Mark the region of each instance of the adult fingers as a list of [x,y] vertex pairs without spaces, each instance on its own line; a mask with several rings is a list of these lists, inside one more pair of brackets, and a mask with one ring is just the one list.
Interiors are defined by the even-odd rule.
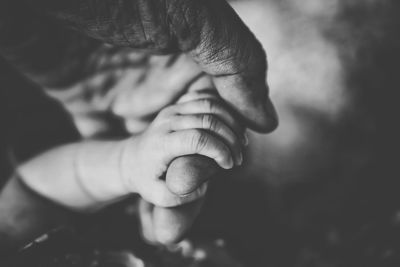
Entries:
[[153,215],[154,205],[148,202],[143,199],[139,199],[138,210],[138,214],[140,226],[140,235],[141,233],[143,239],[149,243],[155,244],[156,243],[156,239],[155,237],[153,224],[154,220],[153,219]]
[[266,83],[266,56],[261,45],[235,12],[225,0],[132,0],[110,1],[72,0],[41,0],[35,2],[35,6],[41,6],[59,19],[76,29],[102,41],[116,45],[145,49],[155,52],[182,52],[189,53],[205,72],[213,76],[215,84],[219,93],[246,121],[248,126],[256,130],[265,132],[274,129],[277,124],[277,118],[272,104],[268,96],[268,87]]
[[163,244],[165,245],[178,242],[183,238],[193,224],[199,214],[205,198],[203,198],[188,204],[172,208],[157,207],[142,199],[139,200],[139,219],[142,237],[149,243],[154,244]]
[[[248,126],[259,131],[272,131],[277,125],[277,116],[268,95],[268,87],[266,83],[266,74],[267,68],[265,52],[259,42],[225,0],[206,0],[200,1],[192,0],[187,5],[186,17],[191,25],[195,25],[199,35],[195,47],[184,47],[187,42],[183,42],[183,49],[187,49],[192,57],[197,61],[204,71],[214,77],[214,83],[219,93],[246,121]],[[179,7],[174,5],[177,1],[172,4],[174,9]],[[177,25],[173,28],[183,29]],[[180,21],[179,16],[175,21]]]
[[158,207],[168,208],[169,207],[174,207],[189,203],[194,201],[204,196],[207,192],[208,184],[204,183],[194,191],[189,194],[185,195],[181,195],[179,196],[171,192],[166,185],[164,181],[160,180],[158,183],[154,184],[150,194],[141,194],[142,198]]
[[155,207],[153,211],[153,231],[155,238],[159,243],[164,244],[169,244],[178,242],[181,240],[191,227],[199,214],[203,203],[205,198],[200,198],[199,200],[180,206],[172,208],[165,208]]
[[189,194],[193,192],[205,182],[209,180],[216,174],[221,170],[214,160],[200,155],[187,155],[189,156],[180,157],[173,160],[170,164],[167,171],[165,181],[167,186],[169,190],[175,194],[180,196]]
[[150,63],[135,71],[138,75],[123,85],[127,88],[117,95],[113,105],[113,112],[125,119],[133,119],[149,120],[163,108],[175,102],[182,95],[186,92],[191,84],[198,79],[202,72],[198,66],[194,63],[192,59],[185,55],[178,56],[174,55],[170,56],[154,56],[150,57]]

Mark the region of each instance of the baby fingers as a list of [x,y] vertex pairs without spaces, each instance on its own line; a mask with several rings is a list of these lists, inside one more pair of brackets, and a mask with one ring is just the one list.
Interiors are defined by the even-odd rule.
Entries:
[[179,131],[193,129],[201,129],[206,130],[223,140],[224,142],[230,149],[234,158],[236,165],[241,165],[243,160],[242,152],[241,151],[242,147],[235,133],[222,121],[218,117],[214,115],[208,114],[197,114],[193,115],[179,115],[174,117],[170,122],[170,131]]
[[239,120],[237,116],[234,116],[233,112],[223,103],[219,100],[209,98],[201,99],[182,103],[175,106],[174,111],[178,114],[182,115],[205,114],[212,114],[216,116],[221,120],[233,130],[237,136],[243,139],[243,135],[244,129]]
[[214,159],[219,166],[225,169],[231,169],[234,165],[233,158],[230,150],[226,144],[221,140],[207,131],[199,129],[191,129],[189,130],[185,130],[174,132],[166,136],[166,139],[164,143],[166,155],[165,159],[168,163],[178,157],[186,155],[199,154]]

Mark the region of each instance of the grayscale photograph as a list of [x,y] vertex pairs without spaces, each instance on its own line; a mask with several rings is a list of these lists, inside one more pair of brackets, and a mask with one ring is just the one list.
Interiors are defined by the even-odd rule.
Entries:
[[0,0],[0,267],[400,267],[400,124],[400,1],[392,0]]

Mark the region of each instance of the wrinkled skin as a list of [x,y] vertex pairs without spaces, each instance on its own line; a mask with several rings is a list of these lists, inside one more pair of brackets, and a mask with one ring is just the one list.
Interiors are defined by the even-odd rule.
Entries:
[[[1,1],[6,8],[2,7],[0,29],[3,36],[0,41],[0,51],[4,56],[29,77],[44,86],[65,86],[68,81],[79,79],[86,68],[82,62],[90,58],[91,52],[103,42],[113,45],[130,47],[154,53],[188,53],[206,74],[211,75],[218,92],[229,105],[240,114],[247,126],[262,132],[270,131],[276,127],[277,121],[273,107],[268,97],[268,91],[265,81],[266,66],[265,55],[260,44],[225,1],[213,0],[179,0],[167,1],[163,0],[83,1],[49,1],[43,0],[24,3],[12,3]],[[193,169],[192,176],[201,177],[202,170],[192,166],[200,165],[187,161],[176,166],[187,166],[183,170]],[[171,219],[179,213],[172,210],[159,210],[156,206],[153,218],[161,217],[157,213],[169,214]],[[192,221],[193,212],[187,212],[187,217],[179,215],[181,224]],[[179,192],[188,192],[187,184],[182,183],[182,187],[174,188]],[[179,234],[174,237],[164,238],[161,242],[173,241]],[[69,27],[76,31],[65,31],[64,26]],[[84,38],[81,34],[94,38]],[[80,44],[75,47],[72,43]]]
[[[268,90],[266,84],[266,67],[265,54],[260,44],[229,5],[223,0],[174,0],[169,1],[158,0],[88,1],[65,1],[61,0],[55,1],[32,1],[31,10],[26,14],[20,10],[27,6],[15,6],[16,13],[32,24],[33,29],[28,29],[26,24],[19,25],[22,32],[29,36],[16,36],[20,38],[29,38],[30,30],[40,30],[42,37],[49,33],[47,23],[54,23],[48,18],[38,18],[39,14],[47,14],[62,24],[103,42],[118,46],[125,46],[157,53],[164,53],[181,52],[188,53],[204,71],[212,76],[219,94],[241,114],[251,128],[261,131],[270,131],[276,127],[277,122],[273,107],[268,97]],[[37,48],[51,55],[67,50],[68,44],[59,40],[72,36],[77,39],[73,34],[65,35],[56,29],[52,28],[53,33],[60,38],[35,40]],[[7,57],[12,57],[13,47],[8,44]],[[15,27],[15,16],[9,22],[9,27]],[[54,66],[47,66],[54,69],[56,62],[50,62]],[[43,66],[49,62],[40,62]],[[46,58],[41,60],[55,60]]]

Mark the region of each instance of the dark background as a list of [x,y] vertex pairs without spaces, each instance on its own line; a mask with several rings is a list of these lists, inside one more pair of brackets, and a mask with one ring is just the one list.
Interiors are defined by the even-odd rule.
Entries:
[[[260,36],[269,54],[272,95],[281,114],[281,128],[274,134],[267,136],[252,135],[246,166],[241,170],[223,175],[214,181],[206,206],[189,237],[196,243],[213,248],[209,241],[221,238],[226,239],[228,255],[246,266],[400,266],[400,216],[398,140],[399,108],[398,100],[400,47],[398,5],[396,1],[321,1],[304,2],[303,9],[294,1],[253,1],[237,3],[240,15],[242,6],[259,5],[277,12],[276,18],[265,16],[265,24],[255,20],[255,32],[284,31],[276,36],[271,34],[270,38],[280,38],[279,42]],[[25,251],[17,257],[23,266],[88,266],[93,258],[123,258],[127,256],[120,251],[132,251],[155,266],[233,266],[224,258],[204,263],[188,262],[166,251],[139,242],[133,204],[129,202],[90,218],[85,218],[74,228],[55,234],[50,240]],[[35,89],[37,97],[16,100],[22,107],[14,109],[13,116],[26,119],[33,126],[27,128],[36,132],[37,140],[51,140],[75,135],[74,130],[61,128],[70,123],[57,104],[47,100]],[[13,136],[13,143],[22,156],[31,153],[18,148],[27,146],[32,151],[36,150],[33,144],[25,141],[24,136]],[[319,42],[327,45],[328,49],[313,50]],[[126,266],[123,260],[111,260],[115,266]],[[325,72],[316,71],[322,66],[335,66]],[[296,83],[299,72],[306,81]],[[3,87],[12,88],[3,77]],[[327,97],[313,98],[317,93]],[[316,26],[316,33],[308,31]],[[298,65],[297,59],[305,64]]]

